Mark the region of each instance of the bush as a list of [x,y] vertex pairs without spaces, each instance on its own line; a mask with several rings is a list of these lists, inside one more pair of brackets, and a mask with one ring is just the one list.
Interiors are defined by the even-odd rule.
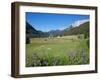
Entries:
[[26,37],[26,44],[29,44],[30,42],[30,41],[29,37]]
[[87,40],[88,49],[89,48],[90,42],[89,37]]

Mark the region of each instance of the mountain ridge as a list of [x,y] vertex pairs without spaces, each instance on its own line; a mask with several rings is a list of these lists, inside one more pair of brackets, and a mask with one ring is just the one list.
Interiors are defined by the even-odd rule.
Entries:
[[77,27],[74,26],[73,28],[72,24],[69,28],[62,29],[64,30],[58,30],[60,29],[56,30],[51,30],[47,32],[45,32],[37,30],[31,25],[27,22],[26,23],[26,34],[27,36],[33,38],[31,37],[35,38],[44,37],[54,36],[52,37],[62,36],[71,35],[76,34],[74,35],[81,34],[86,34],[84,35],[89,36],[89,21],[84,21],[84,23],[82,23]]

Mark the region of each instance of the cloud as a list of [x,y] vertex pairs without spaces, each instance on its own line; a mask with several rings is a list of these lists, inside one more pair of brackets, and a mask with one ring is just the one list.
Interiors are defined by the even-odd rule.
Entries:
[[80,20],[76,21],[73,23],[72,24],[73,27],[77,27],[84,23],[89,21],[89,19],[83,19],[85,20]]

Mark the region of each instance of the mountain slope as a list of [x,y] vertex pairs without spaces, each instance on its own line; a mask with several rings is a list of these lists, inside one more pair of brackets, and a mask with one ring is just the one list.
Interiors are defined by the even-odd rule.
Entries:
[[52,37],[61,36],[74,35],[80,34],[84,34],[86,39],[86,37],[89,37],[89,22],[86,22],[76,27],[74,26],[73,28],[72,24],[70,27],[63,30],[53,30],[46,32],[44,32],[37,30],[31,26],[27,21],[26,24],[26,36],[32,38],[38,38],[43,37],[41,38],[45,37],[54,36]]
[[34,28],[27,22],[26,23],[26,36],[29,37],[35,37],[39,36],[39,35],[38,31]]
[[32,38],[45,37],[47,37],[49,34],[45,32],[39,31],[34,28],[27,22],[26,23],[26,36]]
[[89,22],[85,22],[87,23],[82,24],[79,26],[78,27],[74,27],[68,30],[69,29],[66,29],[62,31],[61,31],[60,35],[63,36],[63,35],[66,36],[67,35],[71,35],[84,34],[86,38],[87,37],[89,36]]
[[82,19],[84,20],[80,20],[76,21],[73,23],[72,24],[73,27],[77,27],[87,22],[89,22],[89,19]]

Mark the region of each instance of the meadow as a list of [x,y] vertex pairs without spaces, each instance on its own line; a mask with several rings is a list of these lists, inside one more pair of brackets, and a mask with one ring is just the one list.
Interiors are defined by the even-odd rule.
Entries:
[[31,38],[30,40],[30,44],[26,44],[26,67],[30,67],[43,66],[52,66],[67,65],[74,65],[89,64],[89,48],[87,43],[87,39],[81,38],[77,35],[73,35],[71,36],[56,37],[46,38]]

